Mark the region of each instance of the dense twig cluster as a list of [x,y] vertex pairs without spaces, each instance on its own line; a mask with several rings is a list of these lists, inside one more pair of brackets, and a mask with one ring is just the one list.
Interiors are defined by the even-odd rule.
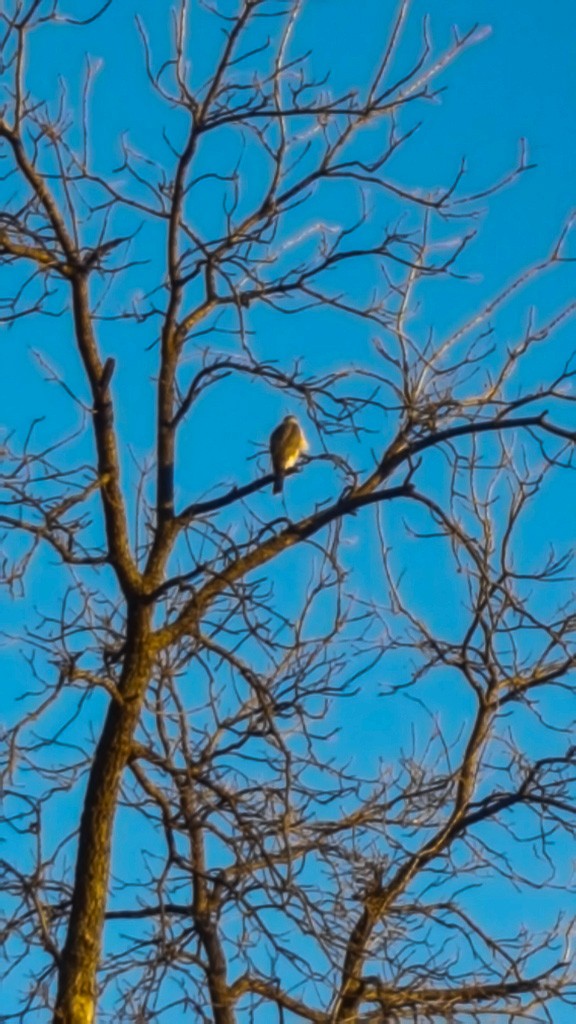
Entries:
[[[45,315],[70,320],[84,384],[38,353],[38,368],[80,411],[76,434],[44,443],[45,425],[35,419],[23,441],[9,433],[2,446],[2,582],[18,598],[54,558],[61,571],[49,612],[36,611],[23,633],[29,679],[18,720],[5,731],[3,886],[7,899],[1,930],[13,992],[0,1019],[90,1024],[97,1010],[121,1020],[310,1021],[320,1024],[548,1020],[555,1000],[575,1001],[568,961],[569,924],[561,917],[541,934],[482,910],[473,894],[481,884],[503,902],[514,888],[541,891],[566,885],[561,851],[574,838],[576,753],[565,733],[573,681],[576,621],[570,606],[570,558],[552,547],[543,555],[529,550],[531,518],[545,508],[547,487],[573,466],[573,357],[553,355],[547,379],[534,375],[533,355],[575,310],[570,302],[539,324],[533,314],[513,344],[495,336],[493,318],[520,291],[567,262],[569,223],[550,250],[448,334],[424,333],[411,317],[428,283],[457,281],[461,255],[474,237],[477,203],[527,171],[524,147],[516,167],[482,192],[464,193],[465,165],[447,186],[417,192],[397,181],[391,169],[417,129],[406,117],[439,94],[443,70],[485,34],[476,26],[436,55],[424,23],[420,55],[405,66],[402,45],[411,3],[401,0],[373,75],[361,89],[331,92],[294,48],[305,7],[302,0],[175,3],[171,56],[160,62],[143,18],[138,20],[149,91],[176,119],[164,127],[165,163],[122,140],[122,164],[112,172],[91,155],[91,98],[97,66],[89,62],[79,102],[38,100],[26,87],[27,46],[33,33],[110,17],[111,0],[75,22],[57,0],[10,0],[0,15],[2,204],[0,258],[7,284],[0,303],[2,322],[15,325]],[[274,479],[268,469],[180,501],[178,443],[207,394],[217,411],[231,381],[250,402],[251,387],[290,398],[314,432],[314,449],[300,478],[311,481],[299,519],[274,510],[261,493]],[[251,317],[329,313],[363,326],[372,347],[342,367],[309,370],[299,341],[292,366],[260,353]],[[155,361],[156,421],[154,457],[127,467],[119,338],[136,326]],[[385,719],[412,698],[412,740],[382,739],[382,755],[371,758],[352,714],[377,681],[373,715]],[[401,574],[416,539],[423,578],[432,557],[442,561],[456,611],[441,619]],[[197,84],[189,69],[197,15],[222,30],[210,77]],[[349,552],[350,522],[370,539],[380,598],[359,586]],[[436,717],[434,696],[439,684],[462,710],[456,730]],[[162,245],[153,285],[131,296],[133,277]],[[216,141],[222,131],[235,133],[240,155],[230,163]],[[357,296],[348,275],[359,264],[369,285]],[[280,574],[291,558],[297,583],[287,594]]]

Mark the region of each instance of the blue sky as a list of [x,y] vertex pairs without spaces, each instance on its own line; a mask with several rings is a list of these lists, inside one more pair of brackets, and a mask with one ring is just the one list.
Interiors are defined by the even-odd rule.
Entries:
[[[424,294],[414,323],[442,334],[457,327],[522,268],[547,254],[576,199],[574,7],[566,0],[546,6],[538,0],[414,0],[401,63],[417,54],[422,15],[429,14],[431,39],[438,50],[448,45],[454,24],[464,31],[476,22],[492,29],[482,43],[469,49],[439,80],[446,89],[433,105],[406,115],[405,127],[422,116],[422,128],[391,167],[391,178],[410,188],[431,188],[449,182],[465,157],[468,168],[463,191],[481,191],[513,166],[521,136],[527,139],[529,159],[538,165],[503,192],[479,204],[478,236],[461,261],[469,280],[432,285]],[[48,27],[33,36],[28,68],[33,93],[55,97],[60,76],[68,82],[66,103],[77,132],[80,81],[87,54],[98,69],[91,98],[93,132],[90,145],[95,168],[106,174],[120,165],[122,134],[149,162],[150,174],[163,167],[169,177],[173,161],[162,139],[163,127],[177,140],[183,131],[181,116],[167,113],[147,86],[134,15],[142,16],[157,64],[166,56],[171,28],[168,2],[123,0],[88,28]],[[284,413],[295,410],[294,402],[259,385],[230,380],[201,402],[181,435],[177,473],[177,499],[183,504],[223,483],[246,482],[257,470],[251,458]],[[5,371],[0,380],[1,425],[21,439],[33,414],[45,416],[37,431],[43,443],[57,439],[83,423],[78,407],[53,383],[48,382],[33,353],[39,349],[83,399],[87,397],[66,318],[18,322],[3,338]],[[309,0],[292,46],[294,53],[313,48],[312,66],[319,79],[329,72],[334,92],[362,86],[380,51],[393,4],[379,0]],[[304,355],[306,367],[318,371],[372,362],[373,331],[342,315],[316,310],[294,318],[256,309],[250,319],[255,352],[284,366]],[[136,460],[152,459],[156,320],[142,324],[101,322],[98,328],[104,354],[115,354],[118,364],[114,380],[126,480],[133,486]],[[398,572],[402,571],[413,600],[439,628],[458,628],[463,591],[451,573],[448,546],[421,545],[405,531],[403,520],[384,509],[383,519]],[[365,738],[362,754],[367,764],[394,755],[415,720],[424,732],[426,719],[408,695],[389,702],[375,702],[390,680],[375,669],[354,705],[354,722]],[[528,288],[494,318],[500,345],[517,339],[530,303],[541,317],[551,316],[574,292],[574,269],[567,265]],[[576,495],[551,480],[540,515],[524,525],[520,547],[527,559],[543,552],[551,538],[568,545],[572,540]],[[163,236],[155,225],[142,228],[131,251],[141,261],[109,295],[103,310],[109,314],[158,283]],[[376,600],[386,592],[380,565],[373,555],[376,536],[371,513],[357,518],[346,526],[346,557],[356,585]],[[27,595],[4,607],[4,628],[11,633],[49,604],[62,585],[50,558],[38,559]],[[321,462],[291,481],[286,506],[293,517],[340,486]],[[446,694],[446,679],[438,677],[425,694],[448,734],[456,735],[467,710],[465,697]],[[191,40],[195,81],[200,82],[211,66],[217,39],[207,14],[195,10]],[[240,155],[239,139],[224,129],[199,156],[200,172],[216,166],[228,173]],[[288,610],[301,585],[306,561],[299,556],[284,559],[274,577],[280,599]],[[572,326],[566,326],[530,368],[535,379],[573,347]],[[3,646],[11,684],[5,715],[12,720],[12,696],[22,686],[23,666],[16,643]],[[356,446],[346,438],[335,442],[360,470],[369,470],[376,441],[372,437]],[[199,185],[193,207],[198,222],[210,230],[217,185]],[[421,481],[440,494],[445,483],[442,460],[430,456]],[[256,161],[247,162],[246,204],[258,190],[263,171]],[[553,906],[529,899],[524,909],[532,921],[548,920]],[[545,742],[531,718],[517,722],[520,733],[538,744]],[[352,271],[345,285],[359,294],[368,286],[359,272]],[[270,494],[259,497],[255,506],[263,516],[276,514]],[[72,446],[78,458],[88,457],[86,432]],[[114,225],[119,232],[135,229],[137,219],[131,215]],[[345,702],[342,713],[335,709],[333,722],[343,727],[351,705]],[[384,204],[375,211],[375,222],[398,213]],[[235,340],[224,334],[217,339],[222,350],[234,349]],[[67,11],[84,14],[86,3],[68,3]],[[240,516],[233,514],[229,528],[242,532]],[[373,428],[386,434],[390,424],[375,419]],[[320,442],[307,425],[313,453]],[[14,280],[7,271],[2,296]]]
[[[445,90],[438,103],[414,114],[413,121],[425,114],[423,127],[393,166],[394,178],[414,187],[433,187],[451,180],[464,156],[469,168],[464,185],[467,192],[483,188],[514,165],[520,136],[527,139],[530,158],[539,166],[493,200],[481,221],[480,237],[465,256],[462,266],[473,278],[467,285],[441,286],[431,314],[436,330],[454,327],[489,292],[505,283],[514,273],[546,252],[572,205],[575,145],[572,123],[576,73],[572,55],[573,12],[567,2],[555,3],[553,16],[538,2],[481,3],[433,2],[413,4],[407,50],[417,51],[421,14],[429,12],[431,38],[438,48],[447,44],[453,23],[463,30],[476,22],[493,28],[485,42],[468,50],[441,78]],[[69,106],[74,108],[86,54],[101,65],[93,92],[94,131],[91,146],[96,166],[104,170],[119,166],[122,133],[141,152],[170,170],[169,156],[160,136],[166,114],[146,87],[133,11],[140,11],[159,63],[166,50],[169,22],[166,4],[128,2],[112,8],[100,22],[80,32],[64,27],[37,33],[30,58],[30,76],[37,92],[55,91],[60,74],[68,80]],[[315,45],[314,63],[319,76],[330,72],[335,90],[362,83],[381,45],[392,4],[363,2],[360,15],[351,18],[349,0],[309,0],[301,34],[294,43],[294,52]],[[365,338],[365,332],[343,317],[329,319],[325,330],[314,316],[296,331],[311,337],[306,349],[308,365],[331,366],[350,359],[354,339]],[[226,475],[250,454],[249,443],[264,440],[284,409],[254,402],[243,435],[225,436],[229,465],[221,467]],[[131,376],[132,386],[121,411],[134,445],[149,447],[151,419],[136,414],[154,399],[144,375],[135,385],[129,360],[122,360],[118,372]],[[291,320],[255,314],[260,351],[288,361],[300,354]],[[126,346],[142,360],[143,339],[153,343],[155,325],[121,330],[102,324],[103,348]],[[144,237],[137,254],[148,262],[131,275],[130,286],[135,294],[156,280],[157,264],[149,248],[162,244],[158,235]],[[539,283],[538,308],[544,313],[559,304],[559,287],[571,288],[570,268],[560,281]],[[205,154],[208,164],[215,156],[228,166],[238,151],[238,140],[223,132]],[[3,405],[7,422],[27,421],[12,378],[7,377]],[[11,340],[11,366],[18,382],[32,343],[18,344]],[[63,323],[59,321],[44,327],[57,364],[61,363]],[[205,43],[203,15],[198,24],[198,80],[214,52]],[[199,192],[198,217],[203,217],[209,194]],[[519,309],[524,312],[529,297],[522,296]],[[213,482],[211,461],[205,484]],[[29,386],[36,387],[37,373],[32,374]],[[154,351],[149,356],[151,374],[154,368]],[[182,120],[170,119],[170,130]],[[519,320],[509,319],[512,330]],[[316,45],[326,38],[330,45]]]

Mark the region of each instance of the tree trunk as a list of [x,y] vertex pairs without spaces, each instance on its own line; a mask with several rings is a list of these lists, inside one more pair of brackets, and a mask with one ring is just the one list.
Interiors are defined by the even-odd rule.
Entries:
[[102,934],[107,900],[113,826],[122,774],[130,753],[143,699],[152,669],[154,648],[151,638],[149,609],[137,609],[128,625],[129,639],[120,686],[121,700],[113,700],[109,707],[102,735],[97,747],[88,783],[81,820],[72,905],[67,936],[62,954],[54,1024],[92,1024],[95,1018],[96,1002],[96,979],[102,943]]

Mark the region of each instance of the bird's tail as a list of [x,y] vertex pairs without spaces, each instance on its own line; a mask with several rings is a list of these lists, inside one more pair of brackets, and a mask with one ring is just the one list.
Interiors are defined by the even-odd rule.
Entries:
[[277,494],[283,492],[283,487],[284,479],[283,474],[277,474],[274,481],[273,488],[273,494]]

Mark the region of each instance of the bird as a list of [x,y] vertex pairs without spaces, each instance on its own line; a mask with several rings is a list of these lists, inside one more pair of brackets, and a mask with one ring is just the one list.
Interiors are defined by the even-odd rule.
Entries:
[[273,494],[281,493],[283,489],[285,471],[295,465],[301,455],[308,450],[308,443],[301,427],[295,415],[287,415],[271,434],[270,441],[270,452],[274,475]]

